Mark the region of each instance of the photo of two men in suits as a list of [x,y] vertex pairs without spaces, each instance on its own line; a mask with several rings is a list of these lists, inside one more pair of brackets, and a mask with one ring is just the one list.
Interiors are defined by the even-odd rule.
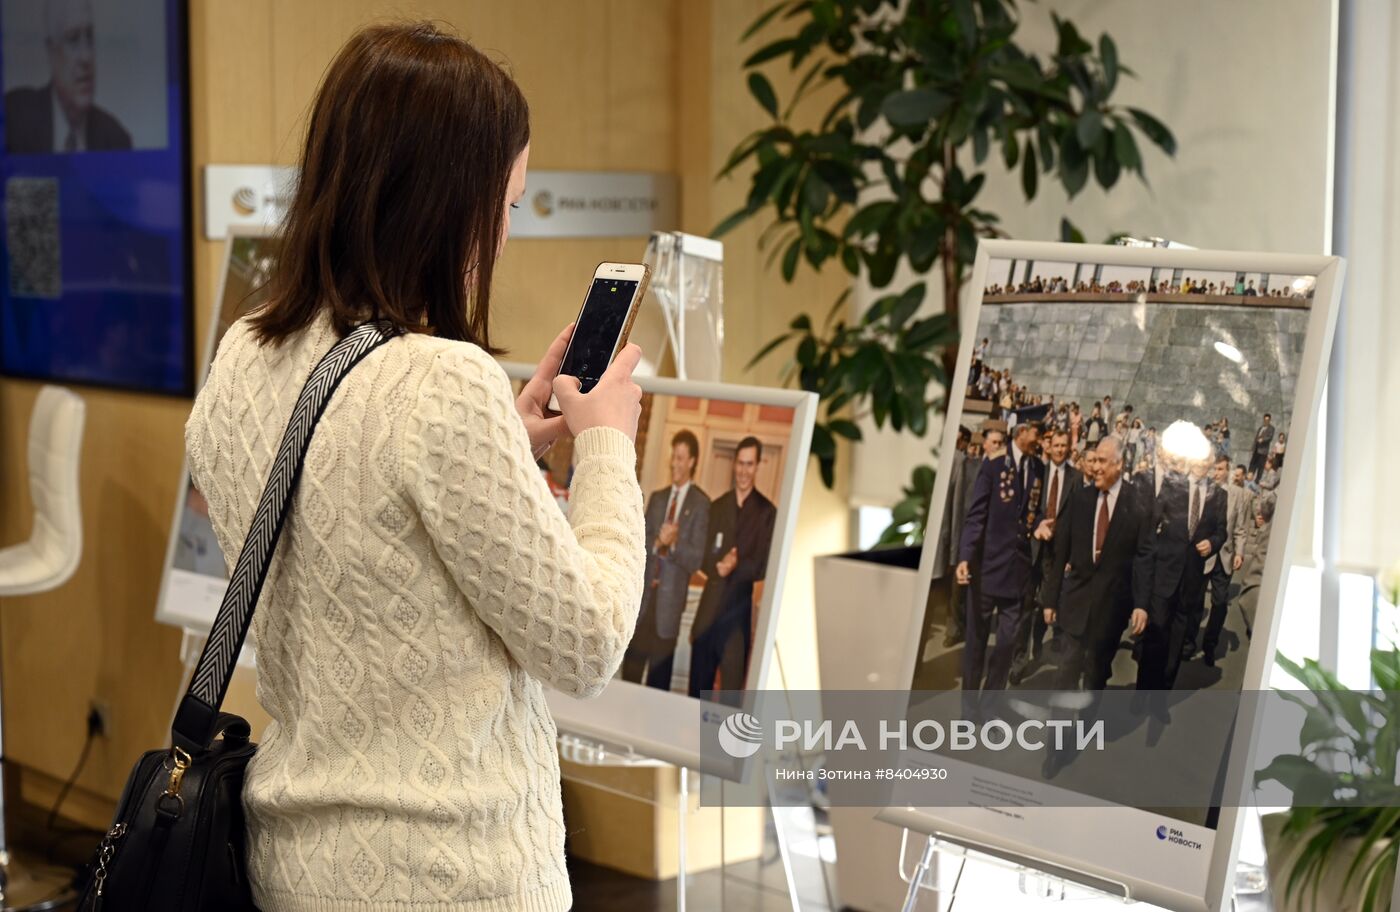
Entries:
[[[783,487],[793,459],[799,458],[793,440],[795,409],[741,400],[645,392],[642,397],[636,442],[637,476],[643,490],[646,561],[643,594],[633,634],[616,677],[629,683],[696,697],[707,691],[737,692],[749,685],[755,658],[771,619],[764,611],[768,567],[783,542],[776,540],[779,503],[797,492]],[[566,434],[538,459],[539,472],[567,516],[573,468],[573,439]]]
[[671,438],[670,484],[649,494],[645,511],[648,552],[645,589],[634,636],[626,652],[621,671],[622,679],[662,690],[672,690],[675,656],[691,587],[698,577],[703,586],[689,630],[689,693],[693,696],[714,688],[718,680],[726,690],[742,689],[752,651],[755,590],[766,574],[776,518],[776,505],[754,487],[763,444],[754,436],[743,438],[734,449],[732,488],[713,500],[694,482],[701,447],[695,433],[682,428]]

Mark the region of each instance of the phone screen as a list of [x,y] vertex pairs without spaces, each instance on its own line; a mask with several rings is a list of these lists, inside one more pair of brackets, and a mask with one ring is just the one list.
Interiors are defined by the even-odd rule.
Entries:
[[575,328],[570,345],[559,372],[579,379],[582,392],[590,392],[607,368],[619,335],[624,327],[633,297],[638,284],[636,280],[619,280],[595,278]]

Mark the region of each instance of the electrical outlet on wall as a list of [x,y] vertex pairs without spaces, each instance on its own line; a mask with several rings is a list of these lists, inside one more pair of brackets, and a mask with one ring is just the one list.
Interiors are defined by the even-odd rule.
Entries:
[[94,698],[90,701],[89,724],[96,735],[104,737],[111,737],[111,707],[107,701]]

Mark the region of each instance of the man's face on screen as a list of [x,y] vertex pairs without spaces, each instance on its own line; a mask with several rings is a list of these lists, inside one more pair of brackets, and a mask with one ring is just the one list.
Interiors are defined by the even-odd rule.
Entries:
[[95,69],[93,13],[90,0],[52,0],[45,12],[46,38],[53,88],[65,110],[79,116],[92,106],[95,92]]

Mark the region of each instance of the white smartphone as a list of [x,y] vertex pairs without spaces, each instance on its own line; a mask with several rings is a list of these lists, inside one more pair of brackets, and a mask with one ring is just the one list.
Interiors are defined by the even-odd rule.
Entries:
[[[579,379],[581,392],[587,393],[595,386],[617,354],[625,345],[650,280],[650,268],[644,264],[604,262],[597,267],[558,372]],[[548,405],[552,411],[559,412],[557,398],[552,394]]]

